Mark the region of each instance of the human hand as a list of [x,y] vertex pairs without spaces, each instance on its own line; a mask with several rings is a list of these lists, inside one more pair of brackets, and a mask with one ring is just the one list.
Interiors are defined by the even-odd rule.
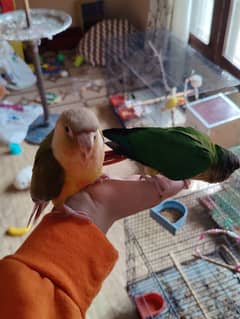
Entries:
[[125,179],[115,179],[109,178],[91,185],[68,199],[65,204],[68,208],[74,212],[84,212],[90,220],[91,220],[105,233],[115,221],[122,218],[152,207],[159,203],[160,201],[173,196],[181,190],[188,187],[189,183],[188,181],[174,181],[160,175],[157,175],[153,177],[148,176],[148,179],[140,179],[140,175],[135,175]]

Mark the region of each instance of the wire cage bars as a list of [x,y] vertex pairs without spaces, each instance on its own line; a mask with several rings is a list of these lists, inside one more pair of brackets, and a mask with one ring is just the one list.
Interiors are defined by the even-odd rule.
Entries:
[[[210,229],[223,229],[235,232],[239,231],[240,189],[240,173],[238,172],[228,182],[213,185],[196,192],[177,198],[188,207],[187,224],[174,236],[151,218],[148,211],[142,212],[125,220],[124,224],[126,243],[127,285],[127,291],[132,300],[136,301],[139,296],[143,297],[143,307],[145,311],[141,318],[167,318],[196,319],[200,318],[223,319],[240,318],[240,275],[239,271],[240,259],[240,243],[227,234],[201,235]],[[157,293],[165,299],[165,307],[158,313],[152,314],[151,306],[145,296],[153,292]],[[214,201],[215,206],[207,206],[202,199],[208,197]]]

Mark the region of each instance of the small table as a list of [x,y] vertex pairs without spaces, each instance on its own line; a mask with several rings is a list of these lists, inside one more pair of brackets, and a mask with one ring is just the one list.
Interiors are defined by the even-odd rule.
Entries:
[[29,10],[29,6],[27,6],[26,10],[18,10],[0,15],[0,40],[28,41],[30,42],[33,54],[33,61],[37,78],[37,84],[43,109],[43,115],[33,122],[29,129],[26,139],[29,142],[35,144],[39,144],[44,138],[54,127],[58,116],[57,114],[49,114],[47,102],[39,56],[38,44],[42,38],[48,38],[50,39],[55,35],[63,31],[69,27],[72,21],[71,17],[63,11],[51,9],[33,9]]

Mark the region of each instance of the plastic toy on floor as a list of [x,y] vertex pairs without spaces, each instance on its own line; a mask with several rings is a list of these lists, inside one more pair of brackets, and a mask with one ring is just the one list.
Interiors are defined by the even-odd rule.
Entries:
[[20,145],[16,143],[10,143],[9,146],[9,151],[11,155],[18,155],[22,153],[22,149]]
[[43,59],[41,67],[42,67],[42,72],[43,74],[52,75],[61,75],[61,73],[63,70],[65,58],[65,55],[61,53],[59,53],[55,56],[54,56]]
[[68,77],[69,75],[68,71],[64,70],[63,69],[60,73],[60,76],[63,77]]
[[52,75],[58,75],[61,71],[62,69],[60,65],[58,64],[60,63],[44,63],[42,66],[42,72],[43,74]]
[[13,183],[13,187],[14,186],[16,190],[25,190],[29,189],[31,180],[32,172],[32,166],[27,166],[25,167],[19,171]]
[[7,235],[12,236],[22,236],[26,234],[30,231],[31,227],[30,226],[26,227],[21,227],[17,228],[19,227],[10,226],[7,230],[6,233]]
[[65,60],[65,55],[62,53],[58,53],[56,57],[56,58],[59,63],[63,63]]
[[[13,183],[13,185],[15,189],[20,191],[29,189],[31,180],[32,172],[32,166],[27,166],[20,170],[15,179]],[[19,227],[11,226],[6,230],[6,234],[10,236],[22,236],[26,234],[30,231],[31,227],[32,226],[24,227]]]
[[84,60],[84,57],[81,55],[76,55],[75,59],[74,60],[74,65],[75,67],[79,67],[83,64]]
[[[46,92],[46,97],[47,101],[49,104],[53,104],[58,103],[62,101],[62,99],[61,95],[58,94],[53,92]],[[39,103],[40,101],[40,97],[38,97],[34,100]]]

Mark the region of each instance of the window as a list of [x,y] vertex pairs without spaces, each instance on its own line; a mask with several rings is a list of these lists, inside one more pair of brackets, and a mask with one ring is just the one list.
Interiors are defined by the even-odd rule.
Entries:
[[236,76],[240,78],[240,0],[194,0],[192,3],[192,11],[190,29],[190,39],[189,41],[191,45],[200,51],[215,63],[234,74]]
[[224,50],[224,56],[233,64],[240,69],[240,0],[234,0],[236,1],[232,1],[232,4],[230,10],[227,29]]
[[214,0],[194,0],[192,6],[191,24],[190,27],[191,33],[205,44],[209,44],[212,21],[213,10],[214,4]]

